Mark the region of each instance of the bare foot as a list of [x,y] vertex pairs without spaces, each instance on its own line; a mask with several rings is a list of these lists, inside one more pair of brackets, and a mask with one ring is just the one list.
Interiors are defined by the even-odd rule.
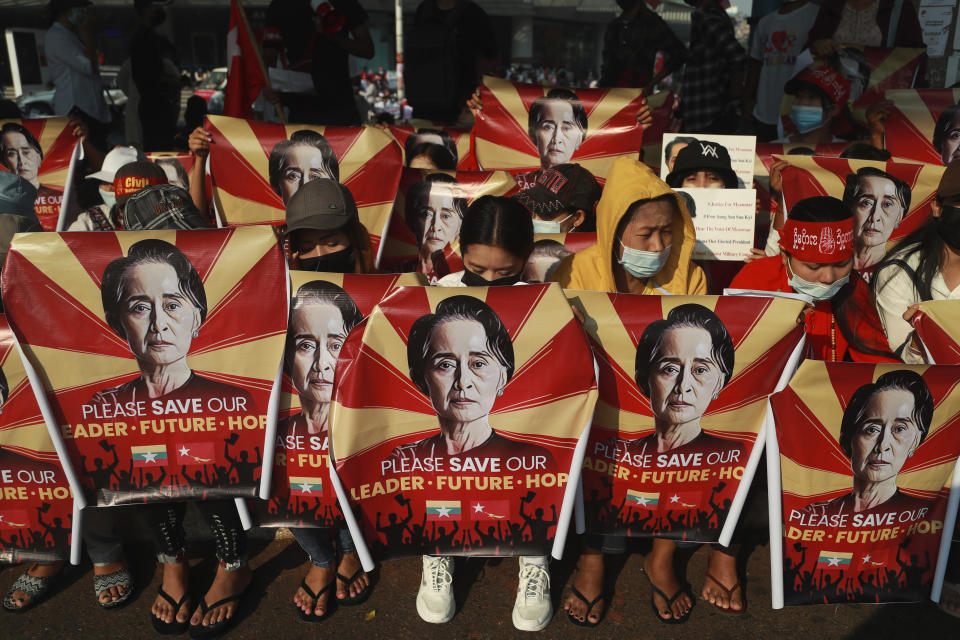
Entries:
[[736,564],[736,557],[717,551],[711,547],[706,573],[707,574],[702,591],[702,597],[721,609],[735,611],[742,611],[744,606],[743,597],[743,591],[738,579]]
[[[577,571],[572,586],[578,590],[588,601],[592,601],[603,593],[605,567],[603,554],[596,550],[588,549],[583,552],[578,560]],[[567,596],[562,608],[572,617],[581,622],[588,621],[595,624],[600,621],[605,604],[603,600],[598,601],[591,609],[588,616],[588,604],[572,593]]]
[[[673,557],[676,546],[672,540],[660,538],[654,538],[652,551],[644,560],[644,570],[652,584],[669,597],[673,596],[678,593],[683,585],[676,576],[673,564]],[[674,619],[684,617],[693,608],[693,601],[689,594],[684,592],[668,607],[667,600],[661,595],[654,593],[654,602],[661,617],[665,619]]]
[[308,615],[312,613],[317,616],[323,616],[327,610],[330,591],[321,592],[334,578],[336,570],[332,567],[318,567],[311,564],[311,568],[304,580],[312,592],[318,594],[316,601],[301,587],[296,592],[293,599],[296,606]]
[[[57,575],[62,569],[64,563],[63,561],[46,564],[35,563],[28,568],[26,572],[28,575],[36,577],[52,577]],[[31,599],[24,591],[14,591],[6,601],[17,609],[22,609],[28,607],[31,603]]]
[[[226,598],[241,594],[252,581],[252,573],[249,567],[245,565],[239,569],[229,572],[219,565],[213,582],[204,596],[204,602],[212,604]],[[204,616],[199,605],[195,611],[190,621],[191,625],[195,626],[199,625],[208,626],[231,618],[235,613],[239,604],[239,600],[232,600],[220,606],[208,610]]]
[[[338,577],[337,589],[336,596],[338,600],[342,600],[359,596],[370,583],[369,576],[363,571],[351,584]],[[361,568],[361,564],[356,553],[352,553],[343,556],[337,568],[338,574],[343,577],[349,579]]]
[[[99,595],[99,602],[102,604],[108,604],[121,598],[128,593],[129,588],[125,586],[113,586]],[[122,569],[126,566],[124,561],[119,561],[99,566],[94,564],[94,575],[106,575],[114,573]]]
[[[163,575],[161,587],[175,602],[179,602],[187,592],[189,571],[187,563],[183,560],[175,563],[162,563]],[[185,623],[188,619],[190,608],[186,602],[179,611],[175,611],[173,606],[165,599],[158,595],[152,606],[151,611],[154,616],[166,623],[173,623],[175,618],[177,623]]]

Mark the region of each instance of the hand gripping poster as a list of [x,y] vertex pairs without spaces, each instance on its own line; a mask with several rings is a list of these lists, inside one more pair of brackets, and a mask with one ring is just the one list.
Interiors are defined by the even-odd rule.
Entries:
[[885,124],[885,146],[895,158],[902,158],[946,166],[952,160],[960,157],[960,89],[931,89],[923,90],[904,89],[887,91],[886,98],[895,104]]
[[776,436],[768,441],[773,606],[817,604],[907,602],[925,599],[943,575],[941,566],[947,561],[940,542],[949,543],[955,516],[945,518],[951,481],[960,450],[960,394],[955,367],[891,364],[828,363],[805,360],[787,387],[771,397]]
[[567,295],[581,318],[598,363],[599,398],[584,462],[582,479],[588,532],[728,544],[763,450],[767,397],[774,391],[782,372],[794,368],[803,336],[803,324],[797,324],[805,303],[781,298],[693,296],[645,296],[567,290]]
[[876,267],[890,249],[900,240],[923,224],[930,215],[930,202],[934,198],[944,167],[935,165],[905,162],[878,162],[847,159],[804,156],[776,156],[790,164],[783,171],[783,201],[788,210],[800,199],[816,196],[831,196],[842,200],[854,215],[854,268],[869,281]]
[[376,251],[392,210],[402,167],[401,151],[387,133],[373,127],[325,127],[312,125],[272,124],[224,116],[210,115],[206,124],[214,139],[210,153],[215,206],[224,222],[231,226],[264,223],[279,225],[284,224],[286,204],[300,186],[318,177],[333,179],[348,187],[357,205],[360,220],[371,236],[372,250]]
[[40,406],[49,403],[48,431],[67,454],[68,477],[79,479],[73,489],[98,506],[189,498],[254,497],[263,463],[264,441],[276,426],[271,404],[283,354],[288,310],[286,265],[271,228],[260,226],[223,230],[189,231],[18,234],[12,243],[3,274],[3,297],[11,325],[44,388],[35,389]]
[[476,200],[484,195],[503,196],[517,192],[517,184],[513,177],[505,171],[488,171],[458,172],[412,169],[404,169],[400,182],[399,190],[378,264],[381,269],[394,272],[416,272],[424,274],[431,283],[446,275],[463,269],[459,251],[459,235],[462,221],[468,207]]
[[560,288],[556,284],[464,289],[402,287],[382,301],[361,328],[354,329],[340,355],[331,410],[332,459],[352,507],[360,513],[353,529],[354,540],[364,539],[375,557],[390,558],[427,554],[498,556],[562,554],[576,493],[583,452],[597,393],[593,358],[585,338]]
[[935,301],[924,301],[919,304],[919,309],[912,319],[912,323],[920,339],[927,357],[927,361],[936,364],[960,364],[960,309],[960,301],[952,300],[939,300]]
[[260,494],[263,499],[251,501],[257,526],[317,527],[344,525],[336,493],[331,482],[328,452],[328,418],[337,358],[348,335],[373,309],[387,293],[399,286],[417,286],[425,283],[419,274],[363,275],[290,271],[291,291],[290,314],[280,390],[279,413],[273,455],[264,458],[272,460],[272,474],[262,474]]
[[37,192],[34,210],[44,230],[55,231],[67,182],[67,178],[77,143],[72,127],[68,126],[69,118],[61,118],[0,120],[0,170],[11,171],[30,183]]
[[391,125],[387,130],[403,151],[403,165],[408,166],[417,157],[432,150],[429,145],[435,145],[443,148],[442,153],[446,154],[458,171],[469,171],[478,169],[475,156],[472,149],[471,129],[467,128],[434,126],[423,127],[403,126]]
[[0,424],[0,563],[17,563],[26,561],[49,562],[66,559],[70,552],[73,523],[73,498],[67,479],[49,435],[20,358],[15,339],[4,316],[0,315]]
[[[482,109],[477,116],[474,130],[477,161],[482,169],[506,169],[516,172],[535,172],[566,163],[578,163],[590,171],[599,179],[604,179],[615,160],[624,154],[637,159],[643,140],[642,129],[636,119],[641,100],[641,89],[593,89],[545,88],[538,85],[521,84],[485,75],[481,89]],[[523,182],[534,182],[536,178],[526,179],[520,178]]]

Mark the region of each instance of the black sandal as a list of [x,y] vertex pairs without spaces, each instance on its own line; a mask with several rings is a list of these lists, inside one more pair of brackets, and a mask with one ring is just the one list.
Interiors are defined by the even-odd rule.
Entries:
[[[25,572],[17,578],[4,597],[3,604],[4,609],[12,613],[22,613],[43,601],[51,592],[57,580],[61,574],[59,573],[53,576],[33,576]],[[30,600],[22,606],[16,606],[12,596],[15,591],[23,591]]]
[[[668,597],[664,592],[655,586],[649,576],[644,572],[653,593],[651,595],[651,606],[656,617],[663,624],[673,625],[685,623],[689,618],[696,601],[691,589],[691,585],[687,582],[682,585],[672,597]],[[655,595],[659,595],[662,599],[666,601],[666,608],[671,609],[673,603],[683,594],[688,594],[692,602],[690,609],[682,616],[678,618],[677,617],[665,618],[661,616],[660,611],[655,602]]]
[[[238,618],[238,614],[237,612],[232,616],[207,626],[201,624],[189,626],[190,637],[196,640],[207,640],[218,637],[224,634],[231,628]],[[209,611],[234,601],[239,601],[243,597],[244,591],[238,594],[224,598],[211,605],[207,604],[205,599],[201,600],[201,616],[205,616]]]
[[317,593],[314,593],[311,588],[307,585],[305,578],[301,582],[300,586],[313,600],[313,605],[309,614],[304,612],[298,605],[297,611],[301,619],[306,622],[317,623],[326,619],[332,612],[332,600],[336,600],[336,598],[332,599],[328,597],[327,606],[325,612],[319,616],[315,613],[318,600],[323,594],[335,587],[336,579],[332,580]]
[[151,621],[154,629],[159,633],[165,635],[177,635],[182,633],[187,630],[190,625],[189,618],[183,622],[178,622],[176,618],[184,605],[189,598],[189,591],[185,592],[181,600],[177,602],[167,593],[161,587],[157,593],[170,604],[174,609],[174,617],[173,621],[168,623],[155,615],[151,613]]
[[[595,598],[591,601],[586,598],[575,586],[571,585],[570,588],[572,594],[587,606],[587,610],[582,621],[573,616],[570,612],[567,612],[568,618],[572,623],[578,626],[591,628],[595,627],[601,623],[605,615],[607,609],[606,605],[608,601],[606,592],[602,592]],[[595,622],[590,621],[589,617],[593,609],[602,599],[605,605],[601,608],[599,619]]]
[[[342,599],[337,598],[337,603],[347,606],[353,606],[361,604],[368,598],[371,592],[372,583],[368,583],[366,587],[361,592],[355,596],[348,596]],[[336,578],[345,583],[348,594],[349,588],[361,575],[365,573],[361,566],[352,576],[348,578],[337,572]]]

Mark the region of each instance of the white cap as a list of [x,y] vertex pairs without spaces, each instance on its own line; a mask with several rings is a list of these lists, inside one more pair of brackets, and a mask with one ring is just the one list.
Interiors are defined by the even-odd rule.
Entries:
[[114,179],[115,174],[119,168],[127,164],[137,161],[140,157],[137,149],[131,146],[118,146],[107,153],[105,157],[100,171],[87,175],[86,178],[98,180],[107,183],[112,183]]

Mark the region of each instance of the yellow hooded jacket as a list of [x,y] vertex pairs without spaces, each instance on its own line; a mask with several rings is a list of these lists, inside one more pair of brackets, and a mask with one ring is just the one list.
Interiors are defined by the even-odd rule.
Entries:
[[669,194],[675,198],[680,215],[673,221],[673,239],[669,258],[661,270],[647,281],[643,295],[694,295],[707,293],[706,278],[701,268],[692,262],[695,234],[694,226],[683,201],[642,162],[625,157],[616,160],[612,167],[597,208],[597,244],[566,258],[552,274],[552,279],[566,289],[617,292],[613,271],[615,235],[621,219],[633,203]]

